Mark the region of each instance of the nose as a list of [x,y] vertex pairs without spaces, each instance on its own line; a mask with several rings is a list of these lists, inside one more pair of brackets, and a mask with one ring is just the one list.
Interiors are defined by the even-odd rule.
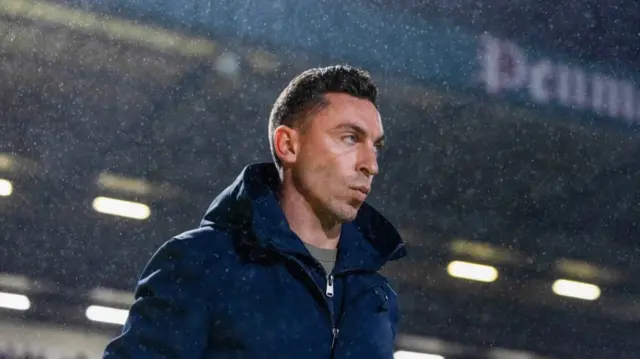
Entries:
[[372,177],[378,174],[379,170],[378,162],[377,149],[372,145],[363,147],[358,163],[358,171],[365,174],[368,177]]

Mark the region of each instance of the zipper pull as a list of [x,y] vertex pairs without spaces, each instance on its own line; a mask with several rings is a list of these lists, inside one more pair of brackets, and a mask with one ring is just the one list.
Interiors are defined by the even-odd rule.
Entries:
[[332,328],[332,332],[333,336],[331,347],[333,349],[335,345],[339,332],[339,329],[335,328]]
[[334,280],[333,275],[328,275],[327,277],[326,296],[329,297],[333,297],[334,293]]

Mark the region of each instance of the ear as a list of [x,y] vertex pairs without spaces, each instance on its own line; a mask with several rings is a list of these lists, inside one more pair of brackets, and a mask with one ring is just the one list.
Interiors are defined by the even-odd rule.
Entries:
[[295,163],[299,152],[299,135],[297,130],[287,126],[281,125],[275,129],[273,137],[275,152],[283,165]]

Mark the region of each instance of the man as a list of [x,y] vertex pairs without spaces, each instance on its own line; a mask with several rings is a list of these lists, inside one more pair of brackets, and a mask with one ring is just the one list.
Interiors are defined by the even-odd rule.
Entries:
[[366,73],[346,65],[308,70],[296,77],[275,101],[269,120],[269,140],[275,164],[257,164],[246,167],[235,181],[213,201],[199,228],[182,234],[165,243],[153,256],[142,274],[135,293],[136,299],[122,333],[107,346],[104,359],[216,358],[325,359],[329,358],[392,359],[399,315],[395,294],[378,271],[386,262],[404,257],[406,249],[393,226],[364,201],[370,191],[373,177],[378,173],[377,153],[383,142],[383,130],[376,104],[377,90]]

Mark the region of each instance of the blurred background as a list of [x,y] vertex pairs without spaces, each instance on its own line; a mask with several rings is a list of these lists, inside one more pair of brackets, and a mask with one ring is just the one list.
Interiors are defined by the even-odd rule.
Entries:
[[638,241],[640,87],[637,68],[640,3],[629,0],[536,1],[280,0],[0,0],[0,358],[100,358],[107,341],[120,332],[137,278],[152,253],[170,237],[197,226],[210,201],[249,163],[270,160],[266,134],[268,113],[276,97],[294,75],[310,67],[346,63],[369,70],[380,87],[383,121],[390,139],[371,201],[398,226],[409,246],[409,258],[385,268],[399,294],[403,313],[396,358],[443,359],[639,358],[640,352],[640,257]]

